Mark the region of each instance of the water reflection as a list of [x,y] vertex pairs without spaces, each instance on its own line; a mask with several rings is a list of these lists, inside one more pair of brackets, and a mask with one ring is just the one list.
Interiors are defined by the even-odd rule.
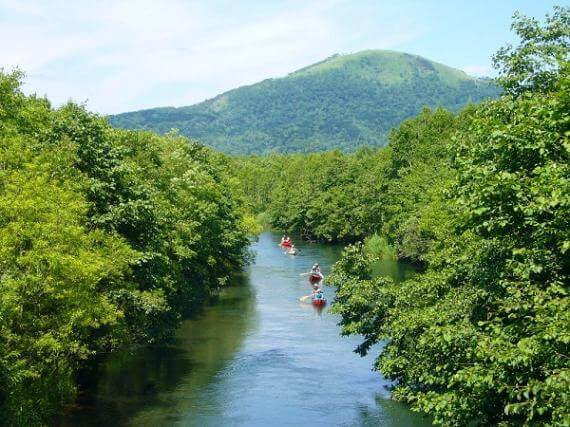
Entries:
[[[178,405],[185,402],[211,379],[237,351],[245,335],[255,327],[255,296],[246,274],[235,277],[235,284],[226,290],[206,309],[191,320],[184,321],[178,330],[174,341],[171,345],[118,352],[101,364],[93,374],[97,378],[80,395],[76,403],[65,416],[56,421],[56,425],[66,426],[137,425],[171,422],[177,419],[177,411],[185,410]],[[143,413],[148,407],[154,415],[148,417]]]
[[372,265],[372,276],[386,276],[391,278],[397,283],[405,280],[411,277],[417,272],[417,268],[410,264],[405,263],[392,260],[382,260],[377,262]]

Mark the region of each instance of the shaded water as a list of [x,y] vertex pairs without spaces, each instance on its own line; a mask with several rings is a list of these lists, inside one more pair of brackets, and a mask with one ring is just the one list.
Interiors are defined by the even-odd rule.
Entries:
[[[253,247],[257,256],[240,281],[223,292],[220,298],[195,318],[184,322],[179,329],[174,345],[156,349],[146,349],[115,354],[99,367],[95,384],[85,391],[74,408],[60,421],[58,425],[213,426],[245,425],[252,426],[309,424],[314,425],[379,426],[422,426],[431,424],[400,404],[389,399],[388,384],[378,373],[371,371],[374,355],[362,358],[351,352],[359,341],[357,337],[339,337],[338,316],[330,314],[328,305],[322,311],[309,304],[299,302],[299,297],[310,293],[307,277],[299,274],[309,270],[313,262],[319,262],[326,274],[340,253],[340,247],[300,243],[301,253],[295,257],[284,255],[278,246],[278,236],[265,232]],[[409,274],[409,267],[392,261],[376,265],[376,271],[399,280]],[[333,291],[327,287],[326,294],[329,300],[333,300]]]

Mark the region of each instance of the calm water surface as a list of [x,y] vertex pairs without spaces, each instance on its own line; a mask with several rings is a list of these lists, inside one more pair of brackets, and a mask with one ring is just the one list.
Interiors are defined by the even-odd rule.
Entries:
[[[199,316],[183,323],[178,331],[175,345],[150,350],[146,349],[116,354],[99,367],[94,384],[84,391],[76,406],[56,424],[67,426],[83,425],[112,426],[268,426],[272,425],[295,426],[303,424],[330,426],[425,426],[431,424],[404,406],[389,399],[388,382],[371,370],[374,354],[362,359],[352,352],[359,341],[357,337],[339,337],[338,316],[330,314],[328,305],[321,311],[308,304],[299,302],[299,297],[311,292],[306,278],[298,274],[309,270],[313,262],[319,262],[326,274],[340,253],[340,247],[300,243],[301,253],[295,257],[284,255],[277,245],[280,236],[265,232],[253,246],[257,258],[236,285],[225,290],[220,297]],[[410,268],[395,262],[386,262],[376,266],[376,272],[400,280],[410,274]],[[332,289],[326,288],[326,295],[330,302],[334,297]]]

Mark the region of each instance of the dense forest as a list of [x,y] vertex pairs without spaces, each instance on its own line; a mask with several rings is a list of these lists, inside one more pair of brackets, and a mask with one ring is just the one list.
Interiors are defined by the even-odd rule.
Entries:
[[[257,213],[260,221],[289,232],[298,231],[310,239],[351,242],[334,268],[328,283],[338,288],[334,310],[341,315],[342,333],[364,337],[356,351],[364,356],[377,343],[384,343],[374,366],[395,383],[392,396],[431,416],[436,424],[459,426],[472,425],[567,425],[570,421],[570,304],[568,299],[570,235],[570,90],[570,9],[558,8],[544,23],[515,14],[513,28],[521,39],[519,46],[501,48],[493,58],[505,92],[502,98],[466,108],[457,114],[440,109],[424,111],[392,131],[386,149],[362,149],[349,155],[338,152],[236,158],[234,168],[248,198],[249,209]],[[396,257],[422,265],[422,272],[398,285],[384,277],[372,277],[371,268],[378,257]]]
[[275,154],[264,157],[236,157],[232,159],[233,167],[248,197],[249,210],[258,215],[260,223],[268,223],[277,229],[292,233],[298,232],[310,240],[350,243],[374,234],[388,236],[401,257],[420,262],[430,239],[429,232],[419,223],[420,211],[433,205],[441,188],[433,185],[450,179],[452,174],[450,162],[450,140],[455,130],[466,125],[475,108],[471,107],[457,115],[442,109],[434,110],[425,109],[420,115],[406,121],[391,133],[391,143],[387,148],[379,149],[363,148],[352,154],[344,154],[339,151],[291,155]]
[[231,194],[227,167],[222,157],[197,144],[175,135],[159,136],[151,133],[112,129],[105,120],[72,103],[54,110],[46,99],[22,95],[21,74],[14,72],[0,76],[0,424],[27,425],[45,424],[75,394],[77,374],[100,356],[121,347],[162,342],[170,338],[179,320],[207,295],[226,283],[231,274],[247,261],[247,229],[242,203]]
[[334,149],[350,152],[363,145],[375,147],[386,145],[390,129],[420,112],[424,106],[434,108],[441,106],[455,112],[468,103],[498,96],[499,90],[490,80],[475,79],[462,72],[414,55],[388,51],[364,51],[349,55],[338,55],[278,79],[269,79],[253,85],[236,89],[196,105],[177,108],[157,108],[110,116],[110,123],[121,128],[153,130],[163,134],[175,128],[188,137],[195,138],[207,145],[230,154],[268,154],[272,152],[305,153]]

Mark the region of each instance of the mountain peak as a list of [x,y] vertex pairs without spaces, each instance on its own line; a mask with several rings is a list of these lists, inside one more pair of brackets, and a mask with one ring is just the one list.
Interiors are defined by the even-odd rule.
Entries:
[[322,61],[305,67],[290,74],[290,76],[308,75],[316,73],[335,71],[359,76],[361,78],[395,84],[404,82],[420,73],[438,75],[448,83],[455,84],[460,81],[473,81],[477,79],[460,70],[427,59],[417,55],[389,50],[365,50],[354,53],[342,54],[335,54]]

